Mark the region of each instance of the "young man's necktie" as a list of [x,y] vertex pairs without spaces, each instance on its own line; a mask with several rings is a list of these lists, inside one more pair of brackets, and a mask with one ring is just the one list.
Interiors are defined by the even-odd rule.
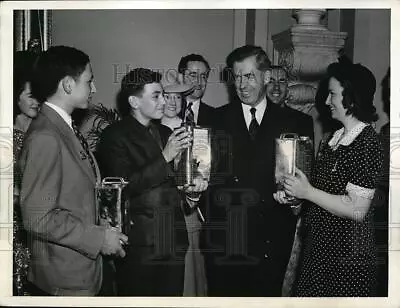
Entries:
[[81,133],[78,129],[75,124],[72,124],[73,130],[81,145],[84,150],[84,153],[81,152],[81,159],[83,160],[87,158],[88,159],[94,173],[96,177],[96,170],[95,163],[92,157],[92,155],[90,155],[90,151],[89,146],[87,142]]

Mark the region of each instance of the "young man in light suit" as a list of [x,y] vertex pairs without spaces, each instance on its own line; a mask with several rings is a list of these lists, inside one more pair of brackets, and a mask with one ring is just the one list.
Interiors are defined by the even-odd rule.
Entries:
[[102,283],[102,255],[115,255],[124,257],[125,253],[120,243],[127,242],[127,237],[116,230],[97,225],[95,194],[95,186],[100,177],[97,164],[85,141],[72,123],[71,114],[74,110],[87,108],[91,97],[95,90],[92,71],[88,55],[74,48],[63,46],[56,46],[48,49],[37,61],[32,86],[32,93],[43,104],[39,115],[32,123],[28,131],[20,161],[23,173],[21,192],[21,206],[24,225],[30,235],[29,244],[32,254],[28,277],[31,295],[92,296],[99,294]]

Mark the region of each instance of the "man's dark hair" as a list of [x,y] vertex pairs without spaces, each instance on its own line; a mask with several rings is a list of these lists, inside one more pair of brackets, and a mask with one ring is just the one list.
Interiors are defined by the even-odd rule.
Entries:
[[45,51],[38,59],[34,68],[33,74],[33,78],[31,83],[32,87],[32,95],[37,98],[40,103],[44,102],[50,97],[56,93],[59,83],[64,77],[69,76],[73,77],[74,79],[78,79],[85,69],[87,64],[90,62],[89,56],[83,52],[75,48],[66,46],[54,46]]
[[228,68],[232,69],[235,62],[240,62],[244,60],[249,57],[256,56],[257,68],[262,71],[265,71],[270,68],[271,62],[268,57],[265,51],[261,47],[252,45],[244,45],[244,46],[237,48],[231,52],[228,56],[226,60],[227,66]]
[[162,80],[162,75],[158,72],[153,71],[149,69],[141,68],[137,68],[132,70],[124,76],[121,82],[121,88],[117,98],[118,108],[122,115],[128,115],[130,110],[129,97],[132,96],[139,96],[141,95],[146,84],[158,83]]
[[287,80],[289,77],[289,75],[287,71],[283,66],[277,65],[271,65],[269,69],[271,70],[275,69],[279,70],[278,69],[283,71],[284,72],[285,72]]
[[181,58],[181,59],[178,65],[178,72],[183,74],[187,68],[189,62],[197,61],[199,62],[203,62],[205,65],[207,69],[207,71],[210,71],[210,67],[208,61],[202,56],[198,54],[190,54]]
[[285,68],[283,66],[279,65],[272,65],[269,67],[272,71],[272,69],[280,69],[283,70],[287,75],[287,72]]

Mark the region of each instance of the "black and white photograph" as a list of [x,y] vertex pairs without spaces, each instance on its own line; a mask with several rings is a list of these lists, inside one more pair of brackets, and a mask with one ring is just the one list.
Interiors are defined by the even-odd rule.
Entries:
[[[322,8],[303,3],[286,7],[263,3],[225,6],[207,2],[192,4],[175,1],[103,1],[7,2],[0,3],[1,22],[0,129],[1,226],[0,233],[2,305],[43,305],[106,305],[180,307],[257,307],[275,305],[334,305],[333,298],[346,306],[363,305],[398,307],[400,301],[395,287],[399,284],[400,210],[396,206],[400,164],[396,158],[400,150],[400,108],[390,102],[397,99],[397,69],[399,5],[385,0],[381,7],[361,3],[318,3]],[[396,75],[391,84],[391,71]]]

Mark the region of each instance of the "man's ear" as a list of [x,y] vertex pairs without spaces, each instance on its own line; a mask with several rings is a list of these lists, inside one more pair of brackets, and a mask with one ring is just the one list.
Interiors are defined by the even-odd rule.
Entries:
[[269,69],[267,69],[264,74],[264,85],[268,84],[270,82],[271,76],[271,70]]
[[63,89],[65,93],[70,94],[72,93],[73,86],[75,82],[75,80],[70,76],[65,76],[60,82]]
[[139,101],[137,97],[133,95],[132,95],[128,97],[128,101],[130,106],[131,106],[132,109],[137,109],[139,105]]

